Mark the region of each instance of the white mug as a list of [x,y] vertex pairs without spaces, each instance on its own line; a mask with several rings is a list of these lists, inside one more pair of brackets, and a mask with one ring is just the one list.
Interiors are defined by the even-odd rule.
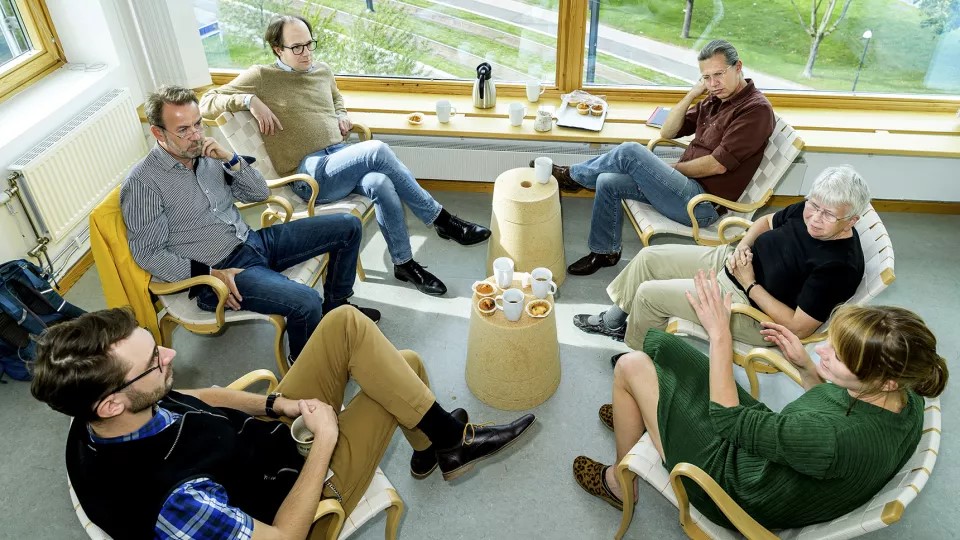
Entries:
[[452,117],[457,114],[456,108],[452,106],[451,102],[447,100],[439,100],[436,104],[436,112],[439,123],[448,123]]
[[536,103],[545,91],[545,87],[542,87],[540,81],[535,80],[531,80],[526,83],[526,94],[528,101]]
[[551,177],[553,163],[551,158],[547,157],[539,157],[534,160],[535,179],[539,184],[544,184],[548,183]]
[[526,108],[523,104],[519,103],[511,103],[508,108],[509,113],[509,117],[511,126],[520,126],[523,120],[526,113]]
[[314,434],[306,425],[302,416],[300,416],[294,420],[291,426],[290,431],[292,438],[295,440],[298,452],[304,457],[308,456],[311,447],[314,440]]
[[531,289],[534,296],[540,299],[544,299],[550,294],[555,294],[557,289],[556,283],[552,281],[552,272],[548,268],[540,267],[533,270],[530,274],[530,279]]
[[514,264],[513,260],[507,257],[501,257],[494,260],[493,265],[493,270],[497,284],[502,289],[507,289],[512,285],[514,268]]
[[503,311],[507,320],[514,322],[519,320],[524,306],[524,302],[525,294],[519,289],[506,289],[503,294],[495,298],[495,303],[497,308]]

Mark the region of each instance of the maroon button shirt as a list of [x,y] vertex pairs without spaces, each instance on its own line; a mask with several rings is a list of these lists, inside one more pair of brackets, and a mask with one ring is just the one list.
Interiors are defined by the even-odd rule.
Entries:
[[710,155],[727,169],[724,173],[695,179],[707,192],[736,202],[749,183],[762,160],[763,152],[775,126],[775,118],[771,104],[754,85],[752,79],[746,79],[746,86],[726,102],[712,95],[688,110],[677,136],[682,137],[695,133],[695,137],[679,160],[683,162]]

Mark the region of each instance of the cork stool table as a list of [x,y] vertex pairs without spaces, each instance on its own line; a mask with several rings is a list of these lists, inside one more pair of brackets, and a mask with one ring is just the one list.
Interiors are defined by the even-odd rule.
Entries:
[[558,183],[552,176],[546,184],[536,183],[533,168],[516,168],[504,172],[496,179],[492,201],[491,236],[488,246],[487,269],[491,268],[495,258],[506,256],[513,260],[517,271],[528,272],[538,267],[545,267],[551,270],[554,280],[558,286],[562,284],[566,273]]
[[[543,318],[532,318],[524,309],[519,320],[515,322],[508,321],[500,309],[488,315],[481,312],[477,305],[481,297],[473,294],[467,348],[466,381],[473,394],[483,402],[495,408],[509,410],[527,410],[544,402],[556,391],[560,381],[560,366],[555,307]],[[521,288],[525,294],[524,305],[535,299],[529,287],[522,288],[525,274],[515,273],[513,288]],[[553,306],[553,295],[548,295],[546,299]],[[495,285],[495,279],[491,277],[486,280]]]

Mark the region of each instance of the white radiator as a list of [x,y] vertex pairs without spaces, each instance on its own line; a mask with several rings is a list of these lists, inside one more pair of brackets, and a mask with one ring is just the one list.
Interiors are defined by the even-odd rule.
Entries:
[[9,168],[20,173],[23,178],[19,181],[27,208],[40,230],[51,242],[56,243],[65,238],[76,225],[87,218],[94,206],[122,180],[131,166],[145,155],[148,149],[136,108],[128,91],[124,89],[106,93],[13,163]]

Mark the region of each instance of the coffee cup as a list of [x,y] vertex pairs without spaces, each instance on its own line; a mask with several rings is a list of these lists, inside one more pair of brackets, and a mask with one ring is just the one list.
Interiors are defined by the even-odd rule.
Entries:
[[535,179],[539,184],[544,184],[548,183],[552,175],[552,169],[553,163],[551,158],[547,157],[539,157],[534,160]]
[[457,114],[456,108],[452,106],[451,102],[447,100],[439,100],[436,104],[436,110],[437,118],[440,123],[448,123],[452,117]]
[[536,103],[545,91],[545,89],[539,81],[535,80],[531,80],[526,83],[526,94],[528,101]]
[[475,294],[480,297],[489,297],[494,296],[497,292],[497,287],[491,283],[487,281],[478,281],[474,283],[472,288]]
[[522,124],[524,117],[526,113],[526,108],[523,104],[519,103],[511,103],[508,108],[509,115],[509,119],[511,126],[519,126]]
[[495,302],[496,308],[502,310],[506,319],[510,321],[514,322],[519,320],[524,307],[524,300],[525,296],[522,290],[518,289],[506,289],[501,296],[495,297]]
[[502,289],[508,289],[512,284],[513,280],[514,264],[513,260],[507,257],[501,257],[494,260],[493,265],[493,271],[497,285]]
[[497,310],[497,307],[495,299],[490,297],[481,297],[477,303],[477,307],[480,312],[485,315],[489,315],[493,313]]
[[303,457],[307,457],[310,451],[314,438],[314,434],[306,425],[302,416],[300,416],[294,420],[291,426],[290,431],[292,438],[296,441],[297,450]]
[[552,271],[547,268],[539,267],[530,272],[530,284],[533,295],[539,299],[544,299],[550,294],[555,294],[557,289],[556,283],[552,281]]

